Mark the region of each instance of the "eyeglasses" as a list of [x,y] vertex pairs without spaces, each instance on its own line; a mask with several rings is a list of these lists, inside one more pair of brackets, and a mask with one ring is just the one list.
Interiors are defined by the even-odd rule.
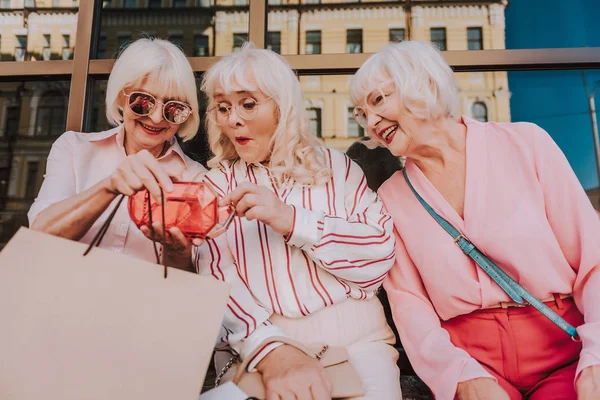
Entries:
[[193,111],[193,108],[188,103],[172,100],[168,101],[164,103],[157,101],[154,96],[145,92],[136,91],[129,93],[122,92],[128,99],[128,106],[133,113],[139,116],[147,116],[151,114],[159,104],[162,105],[163,116],[165,120],[172,124],[182,124],[189,118]]
[[216,105],[208,110],[207,113],[209,121],[217,125],[225,125],[234,108],[238,116],[247,121],[251,120],[256,116],[259,105],[264,103],[272,98],[272,95],[263,100],[258,101],[250,97],[245,97],[240,99],[232,105],[227,102],[220,102]]
[[361,127],[366,128],[368,127],[367,112],[371,112],[375,114],[380,114],[386,110],[387,102],[386,100],[388,96],[395,92],[396,89],[385,91],[382,88],[394,82],[393,79],[382,83],[372,91],[368,95],[365,102],[365,107],[358,106],[353,109],[353,117]]

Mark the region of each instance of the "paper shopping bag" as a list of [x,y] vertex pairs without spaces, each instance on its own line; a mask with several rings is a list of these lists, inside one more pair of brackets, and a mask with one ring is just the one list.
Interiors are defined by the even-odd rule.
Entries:
[[87,245],[21,228],[0,254],[0,399],[5,400],[134,400],[197,399],[209,364],[228,298],[229,286],[215,280],[171,268],[165,280],[162,266],[96,248],[83,257]]

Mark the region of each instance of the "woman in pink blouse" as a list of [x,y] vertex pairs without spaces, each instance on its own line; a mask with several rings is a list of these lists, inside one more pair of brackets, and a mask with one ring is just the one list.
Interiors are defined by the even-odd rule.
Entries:
[[[226,234],[199,247],[198,268],[201,273],[231,283],[232,290],[220,340],[248,362],[248,370],[262,373],[268,399],[331,399],[330,388],[320,363],[292,346],[277,342],[276,337],[286,336],[303,343],[321,343],[347,347],[350,362],[362,380],[366,400],[397,400],[401,398],[396,350],[392,346],[395,337],[386,322],[382,307],[375,294],[393,263],[395,244],[390,217],[383,213],[382,205],[370,189],[360,168],[342,153],[324,147],[311,135],[300,85],[294,73],[281,57],[274,52],[246,47],[241,51],[225,57],[205,73],[203,87],[208,99],[208,139],[214,158],[208,163],[213,169],[204,177],[224,199],[224,204],[233,203],[238,215]],[[219,372],[230,356],[214,360]]]
[[389,45],[368,60],[353,77],[351,91],[357,121],[367,130],[375,145],[386,146],[395,156],[406,156],[406,173],[415,189],[434,210],[458,230],[510,276],[577,329],[581,342],[576,342],[533,307],[515,304],[492,279],[460,249],[417,199],[400,171],[382,185],[379,194],[394,221],[396,237],[396,262],[384,284],[389,297],[395,322],[414,369],[432,390],[437,399],[576,399],[599,399],[600,393],[600,224],[588,199],[563,154],[545,131],[530,123],[481,123],[466,117],[456,117],[457,93],[452,71],[437,51],[429,44],[411,41]]
[[[205,167],[185,156],[175,137],[176,133],[183,140],[189,140],[196,135],[199,125],[197,92],[193,70],[182,51],[170,42],[157,39],[140,39],[126,48],[117,59],[108,81],[106,93],[106,119],[116,127],[107,131],[93,133],[65,132],[53,145],[48,158],[45,178],[39,193],[28,214],[30,228],[89,244],[113,209],[120,194],[129,196],[146,187],[156,198],[160,198],[160,187],[167,191],[172,190],[171,176],[187,181],[199,178],[206,171]],[[125,200],[120,205],[101,244],[103,248],[155,262],[155,255],[148,228],[141,231],[131,222]],[[191,270],[191,246],[178,228],[172,228],[163,257],[164,262]]]

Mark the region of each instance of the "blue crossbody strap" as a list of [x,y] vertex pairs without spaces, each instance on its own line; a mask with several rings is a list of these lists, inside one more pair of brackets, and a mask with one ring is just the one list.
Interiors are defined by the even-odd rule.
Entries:
[[580,340],[577,333],[576,328],[571,325],[542,302],[526,290],[486,256],[458,230],[451,224],[433,210],[431,206],[422,198],[412,185],[407,174],[406,169],[404,169],[403,174],[406,181],[411,190],[425,209],[454,240],[465,254],[475,261],[484,271],[488,275],[505,291],[514,302],[521,304],[525,301],[534,307],[569,335],[574,340]]

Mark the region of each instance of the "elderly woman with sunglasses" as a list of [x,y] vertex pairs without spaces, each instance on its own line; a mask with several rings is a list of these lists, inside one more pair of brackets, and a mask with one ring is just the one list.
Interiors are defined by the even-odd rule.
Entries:
[[[317,343],[347,347],[350,363],[362,380],[365,399],[401,399],[396,350],[392,347],[394,336],[386,321],[382,307],[375,294],[394,260],[394,242],[390,218],[382,212],[382,205],[370,189],[360,168],[342,153],[324,147],[311,135],[300,85],[294,73],[281,57],[272,51],[247,47],[240,52],[225,57],[205,73],[202,89],[208,97],[208,140],[215,157],[208,162],[212,169],[204,178],[223,197],[222,204],[232,204],[237,214],[226,235],[208,241],[198,249],[198,268],[202,273],[231,284],[231,295],[223,325],[222,342],[229,345],[248,365],[247,370],[261,372],[268,399],[331,399],[330,387],[320,363],[291,345],[278,342],[278,337],[288,337],[304,344]],[[220,372],[231,355],[219,351],[214,361]]]
[[356,107],[354,115],[376,144],[387,147],[395,156],[406,156],[405,170],[392,176],[378,191],[393,218],[396,234],[396,262],[384,284],[404,347],[416,371],[439,399],[572,399],[589,400],[600,397],[600,224],[586,195],[562,152],[543,129],[531,123],[481,123],[467,117],[456,117],[457,92],[451,68],[431,45],[417,41],[389,45],[372,57],[359,70],[351,82],[351,96]]
[[[160,198],[162,190],[172,191],[172,178],[183,180],[200,179],[206,170],[203,166],[187,157],[183,152],[175,137],[176,133],[184,142],[196,136],[199,125],[198,104],[194,72],[179,48],[167,41],[156,39],[140,39],[126,48],[118,58],[109,78],[106,93],[106,113],[108,121],[117,127],[106,131],[93,133],[66,132],[54,142],[48,158],[45,179],[38,195],[28,214],[31,228],[88,244],[106,220],[119,194],[130,196],[146,187],[155,198]],[[101,244],[103,248],[155,262],[149,229],[144,227],[142,232],[130,221],[126,202],[122,202]],[[191,269],[191,245],[178,228],[172,228],[166,242],[163,260],[171,265]]]

